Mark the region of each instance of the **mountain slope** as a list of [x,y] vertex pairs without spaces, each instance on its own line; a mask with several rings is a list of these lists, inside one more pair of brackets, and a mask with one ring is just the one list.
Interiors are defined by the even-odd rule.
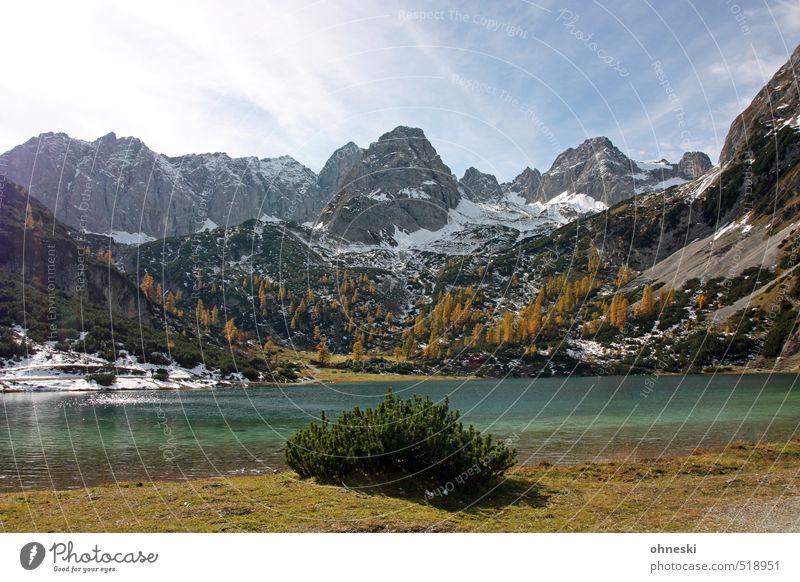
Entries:
[[759,266],[771,269],[785,253],[784,247],[793,244],[800,203],[800,90],[798,79],[800,72],[800,46],[787,62],[759,92],[748,107],[732,124],[721,153],[719,170],[711,173],[700,182],[679,191],[678,200],[682,198],[695,209],[694,215],[707,225],[708,234],[693,241],[677,255],[669,256],[646,272],[644,276],[658,280],[672,279],[680,283],[694,276],[711,277],[736,275],[748,268]]
[[[140,317],[147,325],[150,321],[150,315],[146,307],[139,305],[136,286],[114,267],[87,251],[64,225],[54,219],[50,211],[37,201],[29,197],[23,188],[7,181],[3,190],[2,209],[0,213],[0,269],[19,281],[47,288],[63,296],[81,300],[90,305],[109,308],[116,313],[130,317]],[[45,321],[36,321],[34,325],[41,327],[45,325]]]

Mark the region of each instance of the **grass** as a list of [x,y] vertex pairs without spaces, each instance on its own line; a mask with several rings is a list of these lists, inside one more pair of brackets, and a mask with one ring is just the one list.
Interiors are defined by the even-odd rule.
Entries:
[[699,452],[688,457],[636,462],[614,462],[568,466],[540,466],[515,469],[499,488],[482,496],[449,495],[426,501],[424,491],[403,482],[385,486],[362,484],[358,488],[322,485],[287,472],[265,476],[203,479],[183,482],[124,483],[77,490],[0,494],[0,526],[3,531],[74,532],[153,532],[176,531],[205,532],[499,532],[766,531],[798,530],[800,440],[785,444],[735,444],[722,451]]
[[[299,362],[302,366],[302,372],[307,375],[312,376],[315,382],[330,384],[345,383],[397,381],[398,382],[418,382],[428,380],[463,380],[473,378],[469,376],[426,375],[414,374],[400,374],[392,373],[378,374],[370,372],[358,372],[348,369],[341,369],[330,367],[322,367],[311,362],[317,357],[315,352],[277,348],[276,352],[281,360]],[[335,365],[346,361],[349,356],[340,354],[332,354],[330,364]],[[388,354],[380,354],[380,357],[390,361],[396,361],[396,357]]]

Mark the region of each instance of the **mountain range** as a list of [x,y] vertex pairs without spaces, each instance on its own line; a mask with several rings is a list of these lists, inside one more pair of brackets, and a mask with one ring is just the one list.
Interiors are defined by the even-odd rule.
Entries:
[[[547,172],[526,168],[508,184],[472,167],[458,180],[419,128],[397,127],[364,149],[351,142],[334,152],[318,176],[289,157],[259,160],[206,154],[169,158],[152,152],[136,139],[109,135],[90,143],[46,133],[4,154],[7,214],[0,222],[0,325],[0,357],[15,370],[35,351],[88,354],[115,366],[156,365],[256,380],[291,381],[312,375],[315,365],[378,372],[493,375],[600,374],[800,368],[800,275],[797,271],[800,233],[800,46],[731,125],[716,167],[704,153],[687,152],[678,163],[631,161],[606,138],[593,138],[560,154]],[[53,251],[60,275],[47,271]],[[96,309],[91,321],[79,315],[84,308]]]
[[[4,153],[6,179],[24,186],[68,226],[91,233],[110,234],[119,243],[136,243],[223,226],[233,226],[260,216],[317,224],[346,241],[370,244],[396,244],[395,232],[408,234],[421,230],[435,231],[445,227],[462,198],[472,202],[500,204],[514,208],[518,215],[530,214],[529,203],[545,204],[556,198],[580,194],[608,206],[632,196],[689,181],[712,167],[708,156],[699,152],[686,153],[677,165],[666,161],[636,162],[626,157],[606,137],[593,138],[560,154],[546,173],[526,167],[512,182],[500,184],[495,177],[470,167],[458,181],[420,129],[399,126],[365,149],[350,141],[334,152],[318,175],[288,155],[276,158],[232,158],[223,153],[198,154],[170,157],[151,151],[141,140],[131,137],[118,138],[113,132],[89,143],[61,133],[44,133]],[[580,204],[567,214],[581,213]]]

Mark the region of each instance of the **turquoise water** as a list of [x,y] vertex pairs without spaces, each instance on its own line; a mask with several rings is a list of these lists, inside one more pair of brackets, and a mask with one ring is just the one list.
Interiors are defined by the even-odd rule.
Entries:
[[449,394],[451,406],[460,410],[466,422],[500,437],[513,438],[520,463],[533,464],[543,460],[559,463],[679,454],[701,447],[717,447],[736,439],[782,441],[796,434],[800,425],[800,393],[796,375],[752,375],[744,376],[694,376],[567,378],[369,383],[245,389],[223,388],[205,391],[98,393],[12,393],[0,395],[0,490],[82,487],[86,484],[273,472],[284,468],[282,448],[287,438],[325,411],[333,414],[356,405],[373,406],[390,386],[400,395],[424,394],[438,400]]

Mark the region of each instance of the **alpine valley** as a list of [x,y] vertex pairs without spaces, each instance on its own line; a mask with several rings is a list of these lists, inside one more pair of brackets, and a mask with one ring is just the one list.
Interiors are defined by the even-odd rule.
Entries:
[[686,152],[679,161],[633,161],[604,137],[594,137],[560,154],[546,172],[526,167],[508,184],[471,167],[458,179],[420,129],[401,125],[364,148],[350,142],[333,153],[318,175],[293,158],[232,158],[222,152],[168,157],[152,151],[139,139],[108,134],[90,143],[59,133],[41,134],[3,154],[0,225],[0,385],[6,390],[195,386],[232,382],[299,382],[357,373],[450,376],[547,376],[800,368],[800,275],[796,270],[800,248],[800,47],[731,125],[716,166],[703,152]]

